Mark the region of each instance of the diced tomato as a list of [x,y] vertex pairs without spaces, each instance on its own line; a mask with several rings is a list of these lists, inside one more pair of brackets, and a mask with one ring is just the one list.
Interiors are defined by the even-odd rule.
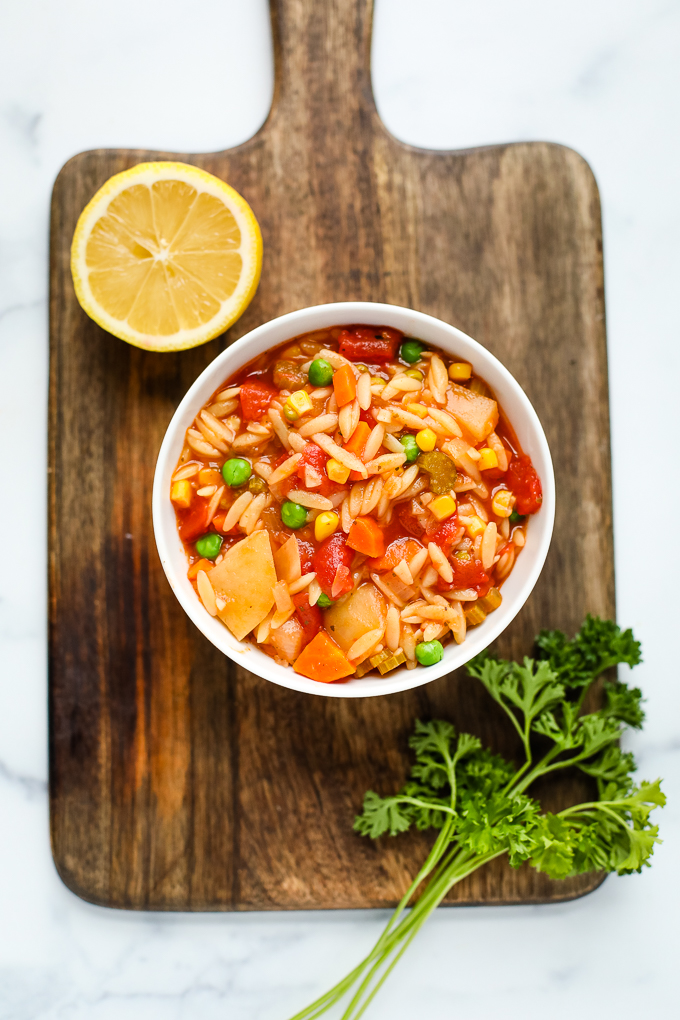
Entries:
[[301,571],[303,575],[307,573],[312,572],[313,568],[312,563],[315,550],[314,545],[310,542],[303,540],[296,536],[299,551],[301,567]]
[[322,618],[320,608],[316,605],[310,607],[309,600],[309,596],[307,592],[303,592],[293,596],[293,602],[296,608],[296,613],[304,632],[304,645],[308,644],[316,635],[322,627]]
[[352,361],[359,361],[371,363],[385,362],[394,358],[399,344],[403,335],[398,331],[383,327],[356,327],[351,330],[343,330],[338,337],[339,350],[342,355]]
[[279,393],[274,386],[262,378],[255,376],[246,379],[241,386],[240,397],[243,415],[245,420],[259,420],[268,409],[271,402]]
[[405,531],[419,539],[423,534],[425,529],[422,519],[423,515],[417,513],[415,508],[420,506],[414,498],[398,505],[397,516]]
[[331,599],[335,600],[353,589],[353,585],[349,567],[342,564],[338,567],[331,589]]
[[[328,597],[332,597],[333,585],[339,568],[345,566],[349,575],[349,569],[355,552],[346,545],[346,535],[342,532],[336,532],[324,541],[316,551],[313,557],[312,564],[313,568],[316,573],[316,579],[322,590]],[[351,575],[345,579],[345,586],[343,592],[352,590]]]
[[403,560],[410,561],[423,546],[413,538],[401,537],[391,542],[382,557],[367,560],[370,568],[378,572],[393,571],[398,564]]
[[208,526],[207,521],[208,509],[210,500],[202,497],[196,497],[190,509],[181,515],[179,523],[179,534],[183,541],[192,542],[206,532]]
[[453,574],[453,582],[446,582],[438,578],[438,588],[443,591],[473,589],[481,595],[486,594],[490,586],[491,582],[480,561],[471,557],[460,557],[455,555],[450,558]]
[[315,443],[309,442],[306,446],[301,459],[297,467],[297,476],[304,485],[306,465],[314,468],[321,477],[322,481],[320,487],[315,487],[312,491],[324,496],[335,493],[340,487],[329,479],[326,470],[326,465],[329,458]]
[[453,546],[459,542],[462,537],[463,529],[460,525],[458,519],[457,514],[453,514],[451,517],[442,522],[432,534],[428,536],[429,540],[433,542],[440,547],[446,556],[449,557]]
[[512,460],[507,471],[505,480],[507,485],[516,497],[516,503],[515,508],[520,515],[534,514],[540,509],[542,502],[542,488],[540,480],[529,456],[524,455]]
[[360,414],[360,421],[366,423],[372,430],[376,424],[376,420],[371,411],[371,409],[361,409]]

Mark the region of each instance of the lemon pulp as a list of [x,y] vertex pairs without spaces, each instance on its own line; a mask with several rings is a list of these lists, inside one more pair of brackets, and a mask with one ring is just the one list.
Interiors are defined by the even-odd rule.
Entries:
[[242,314],[255,292],[260,275],[262,243],[258,223],[244,199],[218,178],[183,163],[151,163],[140,165],[110,179],[81,213],[72,246],[72,270],[77,294],[83,308],[98,324],[126,341],[148,349],[169,350],[197,346],[222,332]]

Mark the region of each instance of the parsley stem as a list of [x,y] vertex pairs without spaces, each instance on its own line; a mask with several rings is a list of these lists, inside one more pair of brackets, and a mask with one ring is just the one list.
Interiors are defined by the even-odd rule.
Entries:
[[[389,940],[391,944],[386,950],[381,959],[377,960],[361,984],[342,1016],[342,1020],[358,1020],[424,923],[454,885],[489,861],[507,852],[505,848],[497,852],[484,855],[475,855],[456,847],[449,856],[449,861],[441,865],[433,879],[412,909],[410,913],[392,933]],[[394,951],[404,938],[405,941],[381,975],[362,1004],[360,1000],[383,964],[387,962],[390,952]]]
[[425,878],[434,870],[450,844],[453,819],[449,817],[440,831],[427,859],[395,909],[380,937],[366,957],[344,978],[327,992],[304,1009],[293,1016],[289,1020],[312,1020],[322,1014],[343,996],[375,957],[383,950],[386,942],[395,928],[395,924],[407,905],[413,894]]
[[393,799],[398,800],[403,803],[409,803],[419,807],[422,807],[428,810],[439,810],[453,817],[457,817],[457,812],[452,808],[436,803],[424,801],[420,799],[404,795],[398,795]]
[[631,805],[625,800],[618,800],[615,801],[585,802],[571,807],[559,812],[558,817],[565,818],[570,815],[580,813],[585,813],[592,814],[593,811],[603,811],[614,819],[626,828],[629,828],[627,822],[613,811],[611,807],[620,807],[627,808]]

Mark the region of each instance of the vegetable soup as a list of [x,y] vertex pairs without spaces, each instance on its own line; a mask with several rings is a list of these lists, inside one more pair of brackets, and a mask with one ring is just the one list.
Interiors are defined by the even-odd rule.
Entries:
[[227,626],[237,639],[251,641],[278,662],[313,680],[328,682],[438,663],[447,641],[464,642],[467,628],[479,626],[502,602],[501,589],[525,543],[527,519],[541,507],[541,482],[491,391],[467,363],[389,327],[349,325],[304,334],[257,358],[219,388],[187,431],[170,492],[189,565],[188,576],[207,611]]

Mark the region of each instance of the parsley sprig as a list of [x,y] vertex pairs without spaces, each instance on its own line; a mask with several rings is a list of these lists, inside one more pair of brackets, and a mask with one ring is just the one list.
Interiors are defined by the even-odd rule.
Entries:
[[[640,646],[630,630],[622,631],[615,623],[588,616],[573,641],[559,631],[543,631],[536,640],[536,657],[519,663],[498,659],[484,652],[466,667],[505,712],[521,741],[523,760],[517,765],[483,747],[477,736],[457,732],[449,721],[417,721],[409,743],[415,757],[408,782],[395,794],[383,797],[369,790],[353,827],[363,837],[395,836],[412,828],[437,831],[432,849],[369,955],[347,977],[291,1020],[314,1020],[352,992],[341,1018],[358,1020],[427,918],[457,882],[495,858],[506,854],[513,868],[527,863],[556,880],[594,870],[630,874],[649,864],[659,829],[649,821],[653,809],[666,803],[658,781],[634,783],[634,757],[618,745],[625,727],[640,728],[644,720],[641,691],[620,681],[603,678],[602,708],[585,711],[588,693],[607,670],[622,663],[632,667],[640,662]],[[536,779],[566,768],[576,768],[595,779],[598,799],[547,813],[527,792]]]

